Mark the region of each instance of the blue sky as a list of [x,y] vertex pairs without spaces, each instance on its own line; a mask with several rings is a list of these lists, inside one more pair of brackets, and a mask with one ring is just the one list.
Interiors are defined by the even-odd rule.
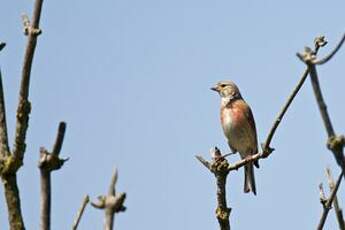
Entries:
[[[219,123],[219,97],[208,89],[218,80],[230,79],[237,83],[243,96],[252,108],[257,125],[259,141],[263,142],[276,115],[300,77],[305,67],[294,54],[312,43],[315,36],[324,34],[330,43],[320,51],[320,56],[327,54],[344,33],[344,1],[229,1],[188,0],[162,1],[156,0],[104,1],[44,1],[41,23],[43,33],[39,38],[33,65],[30,97],[32,108],[24,166],[18,174],[24,217],[27,229],[39,229],[39,173],[37,166],[40,145],[51,149],[55,138],[58,121],[65,120],[68,126],[61,156],[71,158],[61,170],[53,173],[52,229],[69,229],[84,195],[88,194],[93,198],[106,192],[114,165],[119,169],[118,191],[127,193],[126,205],[129,209],[116,217],[116,229],[218,229],[218,224],[215,218],[215,181],[212,175],[194,159],[194,154],[200,154],[207,158],[209,149],[216,145],[224,151],[229,151]],[[228,203],[232,207],[231,220],[233,229],[312,229],[317,225],[321,212],[318,184],[325,181],[325,166],[331,166],[335,177],[339,172],[332,156],[325,147],[326,135],[308,80],[286,115],[271,144],[276,150],[269,159],[260,162],[261,168],[256,170],[257,196],[243,194],[243,170],[229,174],[227,187]],[[20,15],[25,12],[31,15],[32,1],[5,1],[0,8],[0,40],[8,44],[0,54],[0,64],[3,76],[10,139],[13,144],[15,116],[21,68],[26,39],[22,32]],[[337,133],[345,133],[343,98],[345,47],[327,64],[318,68],[323,93]],[[79,229],[101,229],[103,222],[103,212],[87,207]],[[334,214],[331,210],[325,229],[335,229],[337,225]],[[7,226],[7,212],[0,212],[0,224]],[[340,203],[344,208],[344,188],[338,191]],[[5,208],[4,197],[0,196],[1,210]],[[238,160],[239,156],[231,156],[230,162]]]

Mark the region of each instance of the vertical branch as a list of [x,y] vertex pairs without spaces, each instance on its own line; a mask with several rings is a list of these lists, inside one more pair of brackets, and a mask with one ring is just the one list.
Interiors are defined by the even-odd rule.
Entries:
[[[51,172],[48,170],[41,169],[40,172],[40,178],[41,183],[40,183],[41,203],[40,208],[41,216],[41,220],[40,229],[43,230],[49,230],[50,228],[51,205]],[[43,151],[45,151],[45,149],[41,149],[41,154],[47,154]]]
[[98,201],[96,202],[91,202],[91,204],[94,208],[101,209],[105,210],[105,214],[104,229],[107,230],[112,230],[114,225],[114,219],[115,213],[122,212],[126,210],[126,207],[123,205],[126,197],[126,193],[116,193],[116,189],[115,188],[118,177],[118,173],[116,169],[115,169],[113,173],[107,195],[104,195],[98,196]]
[[230,230],[230,225],[229,218],[231,210],[232,209],[227,207],[226,196],[226,182],[227,176],[228,175],[225,174],[221,175],[216,175],[217,193],[217,201],[218,205],[216,211],[216,216],[221,230]]
[[22,163],[26,146],[25,142],[29,119],[29,115],[31,110],[31,106],[28,99],[29,95],[29,91],[31,71],[32,64],[38,36],[41,32],[39,28],[39,23],[40,19],[43,0],[36,0],[35,2],[33,14],[32,19],[32,23],[29,22],[27,16],[23,16],[24,26],[24,33],[28,36],[28,40],[24,57],[24,61],[22,71],[22,76],[19,95],[19,100],[17,110],[17,117],[16,124],[15,139],[13,151],[13,155],[17,162],[17,167],[21,167]]
[[[33,14],[32,25],[26,19],[24,31],[27,36],[28,34],[28,41],[24,57],[24,61],[22,71],[22,77],[20,89],[16,120],[16,127],[13,154],[9,154],[9,150],[8,145],[6,148],[6,137],[4,134],[6,133],[5,118],[5,113],[0,112],[2,114],[0,119],[1,133],[3,134],[1,140],[1,151],[7,151],[6,157],[1,164],[1,172],[2,180],[4,185],[5,195],[8,212],[9,225],[11,230],[18,230],[25,229],[21,209],[20,197],[17,182],[16,173],[23,163],[23,159],[26,146],[25,143],[26,133],[28,126],[30,108],[30,104],[28,100],[31,68],[38,35],[40,34],[39,26],[39,22],[43,0],[36,0]],[[1,110],[5,112],[3,99],[2,101]],[[3,95],[3,90],[1,90],[0,94]],[[1,50],[4,45],[1,43]],[[3,152],[1,156],[5,156]]]
[[8,175],[3,175],[3,181],[5,193],[5,197],[7,205],[8,213],[9,224],[10,230],[24,230],[25,228],[21,210],[21,205],[18,187],[17,184],[17,179],[16,174],[6,174]]
[[229,219],[231,210],[227,205],[226,196],[226,182],[229,171],[229,166],[228,162],[217,147],[216,147],[210,151],[213,158],[212,162],[207,161],[200,156],[195,156],[208,170],[214,174],[216,178],[217,192],[217,200],[216,217],[218,221],[221,230],[230,230],[230,223]]
[[57,170],[61,168],[67,159],[60,159],[59,156],[63,142],[66,128],[66,122],[60,122],[57,136],[52,153],[49,153],[45,148],[41,147],[40,150],[40,159],[39,164],[41,183],[41,225],[40,223],[41,230],[49,230],[51,226],[51,171]]
[[[105,229],[109,230],[113,229],[114,219],[114,213],[115,215],[114,207],[113,207],[110,206],[105,209]],[[112,176],[108,191],[108,197],[115,197],[116,193],[115,187],[118,177],[118,171],[115,169]]]
[[10,153],[8,141],[7,125],[6,120],[6,112],[5,107],[4,94],[2,82],[2,78],[1,69],[0,70],[0,160],[2,161],[7,157],[11,154]]

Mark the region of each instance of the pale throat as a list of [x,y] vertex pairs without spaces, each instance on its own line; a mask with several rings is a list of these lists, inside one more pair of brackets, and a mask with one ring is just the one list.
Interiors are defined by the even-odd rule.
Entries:
[[231,100],[231,96],[226,96],[228,97],[221,97],[221,106],[224,107],[228,105]]

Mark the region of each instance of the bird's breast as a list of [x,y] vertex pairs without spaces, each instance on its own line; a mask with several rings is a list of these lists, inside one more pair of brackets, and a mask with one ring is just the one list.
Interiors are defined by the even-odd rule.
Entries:
[[252,146],[255,141],[253,138],[253,135],[251,135],[251,129],[249,124],[243,112],[240,108],[235,108],[223,107],[221,110],[221,122],[223,130],[225,135],[228,140],[229,144],[241,153],[247,152],[247,149],[252,147]]

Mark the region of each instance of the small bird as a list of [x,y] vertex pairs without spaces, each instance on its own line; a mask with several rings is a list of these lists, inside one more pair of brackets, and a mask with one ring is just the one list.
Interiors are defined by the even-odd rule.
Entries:
[[[256,128],[254,118],[251,110],[249,106],[242,97],[238,88],[234,82],[230,81],[220,81],[213,87],[211,89],[219,93],[221,100],[220,118],[222,127],[232,153],[240,152],[239,153],[242,159],[252,155],[256,154],[258,149]],[[253,163],[258,169],[259,167],[258,161],[251,162],[244,166],[245,172],[244,192],[247,193],[251,191],[256,195],[256,190]]]

